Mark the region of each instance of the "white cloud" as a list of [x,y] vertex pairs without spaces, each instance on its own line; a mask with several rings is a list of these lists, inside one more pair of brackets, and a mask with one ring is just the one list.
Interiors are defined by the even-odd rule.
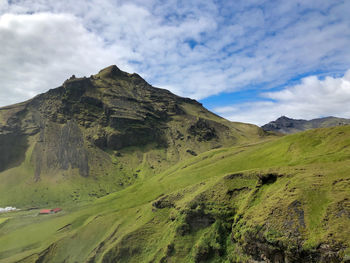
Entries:
[[[0,88],[0,105],[17,102],[56,86],[72,74],[81,75],[89,75],[110,64],[116,64],[124,70],[137,72],[153,85],[161,87],[168,87],[177,94],[199,99],[223,92],[231,92],[251,88],[263,84],[265,89],[287,83],[289,79],[305,73],[319,71],[331,73],[341,73],[350,66],[350,18],[344,10],[349,10],[349,1],[323,1],[311,0],[306,2],[301,0],[269,1],[201,1],[197,0],[191,1],[121,0],[117,1],[107,0],[68,0],[64,1],[48,0],[28,0],[0,1],[0,42],[3,47],[0,51],[0,76],[2,80]],[[196,44],[192,48],[188,42]]]
[[258,125],[262,125],[274,120],[283,115],[293,118],[300,119],[310,119],[329,116],[337,116],[350,118],[350,109],[348,106],[350,99],[350,69],[341,77],[337,78],[331,77],[327,77],[322,80],[314,76],[307,77],[302,79],[300,84],[282,89],[281,91],[264,93],[260,95],[269,101],[260,101],[238,104],[230,106],[218,107],[214,111],[231,120],[253,123]]
[[118,55],[118,48],[110,49],[105,47],[103,41],[94,35],[90,33],[80,24],[78,19],[71,15],[67,14],[55,14],[40,13],[32,15],[20,15],[6,14],[0,17],[0,37],[1,41],[0,56],[1,60],[0,69],[0,79],[2,79],[0,87],[0,104],[4,105],[21,101],[29,98],[39,93],[58,86],[71,75],[74,74],[81,76],[93,74],[106,65],[115,63],[117,62],[126,68],[126,64],[122,57]]

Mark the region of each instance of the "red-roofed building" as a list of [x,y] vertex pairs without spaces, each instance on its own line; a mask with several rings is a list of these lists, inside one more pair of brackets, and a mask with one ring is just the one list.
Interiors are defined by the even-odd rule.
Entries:
[[39,214],[45,215],[43,214],[50,214],[57,213],[63,210],[60,208],[56,208],[54,209],[44,209],[40,210]]
[[53,213],[57,213],[63,210],[60,208],[56,208],[52,210]]
[[50,209],[44,209],[40,210],[39,214],[51,214],[52,210]]

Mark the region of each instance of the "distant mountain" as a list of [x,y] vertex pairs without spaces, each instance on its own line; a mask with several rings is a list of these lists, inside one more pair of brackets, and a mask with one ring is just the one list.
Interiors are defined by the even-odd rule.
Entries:
[[265,131],[270,131],[277,132],[285,134],[290,134],[311,129],[317,128],[321,128],[338,126],[350,124],[350,119],[339,118],[335,117],[331,117],[319,118],[310,120],[296,119],[289,118],[284,115],[276,120],[262,126],[260,127]]

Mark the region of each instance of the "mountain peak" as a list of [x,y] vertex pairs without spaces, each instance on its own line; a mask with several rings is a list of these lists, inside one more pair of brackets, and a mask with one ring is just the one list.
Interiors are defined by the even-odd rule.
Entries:
[[282,115],[284,116],[279,117],[276,121],[283,120],[291,120],[291,118],[287,118],[289,117]]
[[99,71],[98,75],[101,77],[114,77],[121,76],[125,74],[127,74],[126,73],[122,71],[115,65],[111,65],[111,66],[105,68]]

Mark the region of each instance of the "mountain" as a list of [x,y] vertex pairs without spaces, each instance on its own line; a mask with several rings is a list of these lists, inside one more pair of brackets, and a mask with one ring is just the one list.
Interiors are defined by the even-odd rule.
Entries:
[[296,119],[292,119],[285,116],[282,116],[276,120],[262,126],[261,128],[265,131],[270,131],[277,132],[285,134],[289,134],[316,128],[332,127],[337,126],[350,124],[350,119],[339,118],[335,117],[328,117],[309,120]]
[[194,100],[177,96],[166,90],[152,87],[137,74],[130,74],[122,71],[115,66],[111,66],[88,78],[77,78],[73,76],[58,87],[25,102],[6,107],[0,108],[0,146],[3,153],[0,157],[0,207],[8,204],[15,205],[28,205],[35,206],[44,204],[91,200],[121,189],[147,177],[158,173],[177,162],[211,149],[259,139],[264,135],[261,129],[253,125],[238,123],[232,123],[206,110],[201,104]]
[[[1,130],[0,135],[0,207],[15,206],[18,210],[0,214],[0,262],[39,263],[62,262],[68,263],[157,262],[247,262],[302,262],[350,262],[350,125],[316,129],[283,136],[276,136],[253,125],[229,122],[210,112],[193,100],[179,97],[167,91],[150,86],[140,76],[120,71],[116,66],[111,66],[88,78],[71,78],[59,87],[25,102],[0,109]],[[40,215],[40,209],[55,209],[58,213]]]

